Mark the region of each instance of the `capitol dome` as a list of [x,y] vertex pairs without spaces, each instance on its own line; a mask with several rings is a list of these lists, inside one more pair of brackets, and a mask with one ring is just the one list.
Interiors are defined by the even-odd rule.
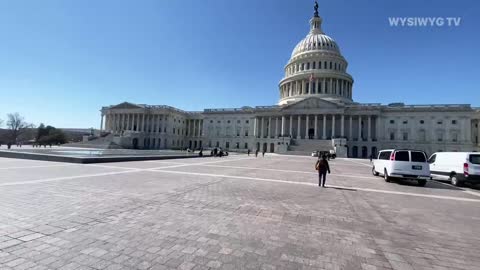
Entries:
[[341,54],[340,49],[336,42],[322,31],[322,19],[318,14],[317,5],[316,3],[314,15],[310,21],[310,31],[294,48],[289,61],[285,67],[285,77],[281,80],[279,85],[280,95],[279,105],[295,102],[312,96],[316,96],[328,100],[344,103],[353,103],[352,94],[353,78],[346,72],[348,63]]
[[302,40],[298,43],[293,51],[291,56],[292,58],[300,54],[305,52],[309,52],[319,50],[326,50],[334,52],[340,54],[340,51],[335,41],[330,37],[322,33],[318,34],[309,34]]

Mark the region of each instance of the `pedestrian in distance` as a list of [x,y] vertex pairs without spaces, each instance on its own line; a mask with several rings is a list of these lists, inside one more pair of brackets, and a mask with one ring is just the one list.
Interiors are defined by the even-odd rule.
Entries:
[[250,149],[247,150],[247,155],[250,156]]
[[374,162],[373,161],[373,154],[371,154],[370,157],[370,163]]
[[259,150],[257,148],[255,152],[255,157],[258,157]]
[[265,152],[267,151],[263,150],[262,153],[262,157],[266,156],[265,155]]
[[326,175],[331,173],[330,170],[329,164],[327,160],[327,156],[323,155],[317,162],[315,166],[315,169],[318,171],[319,175],[319,186],[325,187],[326,181]]

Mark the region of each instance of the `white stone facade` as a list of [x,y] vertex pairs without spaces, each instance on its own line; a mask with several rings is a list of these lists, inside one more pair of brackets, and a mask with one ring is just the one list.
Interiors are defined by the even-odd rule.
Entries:
[[440,151],[480,151],[480,110],[467,105],[408,105],[397,103],[388,105],[355,103],[352,99],[353,79],[347,72],[348,63],[342,55],[336,42],[321,31],[322,20],[316,13],[310,21],[310,32],[295,48],[289,61],[285,67],[285,76],[279,83],[280,98],[278,105],[240,108],[236,109],[206,109],[202,112],[187,112],[168,106],[154,106],[126,103],[102,108],[101,130],[115,134],[114,141],[125,147],[144,149],[164,149],[205,148],[220,147],[231,150],[243,151],[260,149],[269,152],[304,152],[333,149],[332,139],[346,139],[346,153],[351,157],[367,157],[383,148],[409,148],[423,150],[429,153]]

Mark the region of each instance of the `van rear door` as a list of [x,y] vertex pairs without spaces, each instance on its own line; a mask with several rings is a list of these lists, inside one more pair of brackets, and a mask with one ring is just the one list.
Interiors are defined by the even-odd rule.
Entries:
[[480,154],[470,154],[468,160],[470,164],[469,163],[468,170],[468,174],[471,175],[480,175]]
[[412,173],[411,174],[412,169],[410,161],[410,155],[409,151],[401,150],[399,151],[395,151],[394,154],[394,160],[392,163],[392,169],[391,174],[404,175],[411,175]]
[[411,161],[412,171],[415,175],[426,176],[430,176],[430,168],[428,163],[427,162],[426,154],[424,152],[418,151],[411,151]]
[[430,176],[430,170],[425,153],[424,152],[416,151],[400,150],[395,152],[395,162],[393,162],[393,169],[392,174],[397,174],[401,175],[405,177],[414,176]]

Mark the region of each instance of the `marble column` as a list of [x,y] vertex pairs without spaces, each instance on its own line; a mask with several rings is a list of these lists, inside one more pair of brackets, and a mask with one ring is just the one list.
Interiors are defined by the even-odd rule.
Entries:
[[285,120],[286,122],[285,116],[282,116],[281,123],[281,136],[285,136]]
[[142,113],[142,126],[141,131],[144,132],[145,132],[146,125],[145,124],[145,113]]
[[275,124],[275,132],[274,137],[277,138],[278,138],[279,134],[279,117],[276,117]]
[[272,119],[270,116],[268,119],[268,138],[271,138],[272,130]]
[[358,124],[359,122],[358,135],[358,141],[362,141],[362,118],[363,117],[359,116],[359,120]]
[[344,129],[345,123],[345,117],[342,113],[341,118],[341,137],[344,138],[345,136],[345,127]]
[[298,115],[297,131],[297,139],[301,139],[301,115]]
[[314,119],[315,123],[314,124],[314,139],[318,139],[318,115],[315,114]]
[[115,133],[116,131],[116,114],[113,113],[111,116],[112,118],[112,132]]
[[353,116],[350,115],[349,120],[349,141],[353,141]]
[[331,135],[332,139],[335,138],[336,135],[335,132],[336,127],[335,122],[336,115],[334,115],[336,114],[332,115],[332,134],[331,132],[332,136]]
[[104,116],[102,112],[101,116],[100,131],[101,133],[103,130],[103,126]]
[[476,141],[477,145],[480,145],[480,120],[477,120],[477,143]]
[[309,139],[309,115],[306,115],[306,119],[305,132],[305,139]]
[[367,137],[368,141],[372,141],[371,132],[371,116],[368,116],[368,124]]
[[289,135],[292,139],[293,137],[293,117],[294,116],[290,115],[289,124]]
[[325,140],[326,140],[327,136],[326,138],[326,127],[327,115],[324,114],[323,117],[323,124],[322,139]]
[[196,119],[193,119],[192,122],[193,122],[193,126],[192,137],[196,137]]
[[264,117],[261,117],[260,128],[260,134],[261,138],[264,138],[264,131],[265,127],[264,122],[265,124]]
[[255,138],[258,136],[258,119],[256,116],[254,119],[254,127],[253,134]]

